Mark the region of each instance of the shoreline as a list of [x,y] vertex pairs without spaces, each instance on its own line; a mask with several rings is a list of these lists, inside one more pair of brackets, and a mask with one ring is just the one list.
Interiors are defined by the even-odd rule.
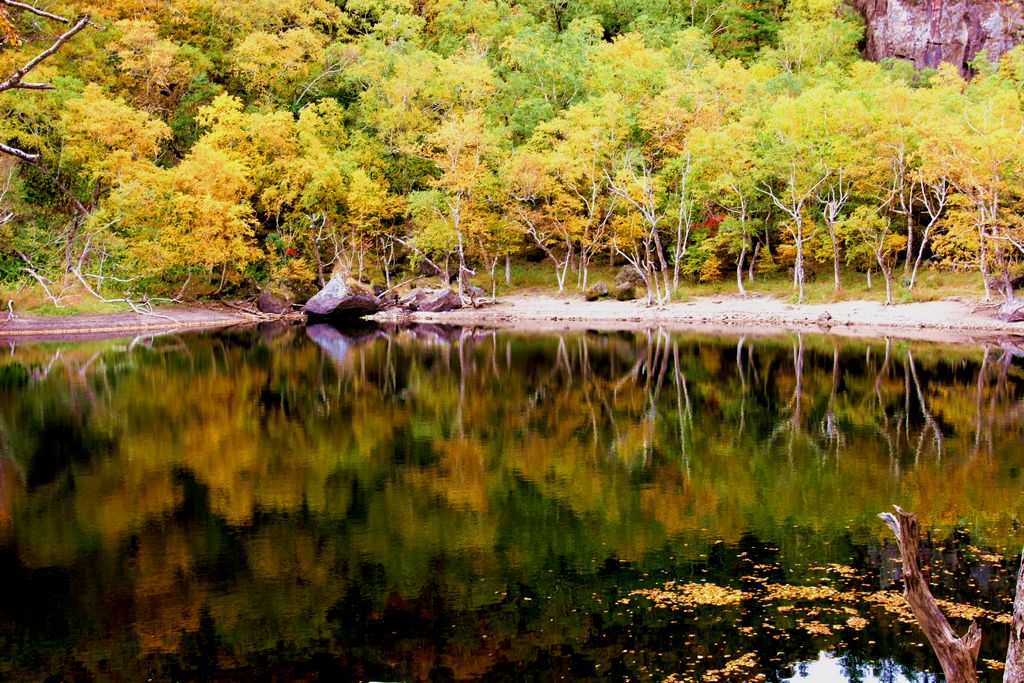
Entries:
[[183,331],[221,328],[262,321],[268,319],[220,304],[209,305],[181,306],[155,309],[152,313],[125,312],[121,313],[76,313],[66,316],[44,316],[19,313],[13,320],[6,320],[0,313],[0,342],[25,341],[69,341],[119,337],[150,333],[156,334]]
[[[578,296],[537,293],[521,293],[500,297],[498,301],[475,309],[463,309],[442,313],[398,313],[385,311],[369,319],[384,324],[417,323],[504,329],[539,333],[572,330],[637,330],[653,328],[738,335],[767,335],[800,332],[849,337],[890,337],[952,343],[976,343],[1024,336],[1024,323],[1004,323],[995,318],[996,304],[954,299],[886,305],[876,302],[859,300],[814,304],[790,304],[769,296],[710,295],[650,308],[640,300],[624,302],[606,299],[589,303]],[[0,341],[69,340],[222,328],[298,317],[264,315],[224,303],[160,308],[152,313],[80,313],[62,317],[21,314],[11,321],[0,320]]]
[[464,309],[443,313],[412,313],[406,317],[411,322],[499,328],[520,328],[524,331],[643,329],[658,327],[675,331],[689,330],[714,333],[767,335],[791,332],[803,332],[850,337],[894,337],[926,341],[970,343],[1024,336],[1024,323],[1005,323],[994,317],[999,304],[954,299],[886,305],[879,302],[856,300],[816,304],[790,304],[770,296],[749,295],[745,297],[737,295],[704,296],[659,307],[648,307],[641,300],[624,302],[606,299],[588,302],[579,297],[542,294],[516,294],[500,298],[495,303],[476,309]]

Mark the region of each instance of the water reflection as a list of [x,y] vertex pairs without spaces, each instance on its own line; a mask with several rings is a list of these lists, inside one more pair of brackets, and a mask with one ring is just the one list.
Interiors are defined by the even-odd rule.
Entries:
[[795,668],[797,674],[786,681],[812,681],[816,683],[844,683],[850,680],[855,680],[861,683],[912,683],[913,679],[903,675],[896,664],[890,661],[882,662],[872,667],[856,667],[852,671],[844,660],[827,653],[822,653],[816,661],[798,663]]
[[[80,344],[19,345],[0,364],[0,579],[9,589],[0,601],[0,678],[202,678],[210,675],[405,679],[610,678],[788,678],[824,651],[840,657],[849,680],[918,674],[935,668],[915,629],[889,600],[898,586],[898,558],[874,515],[897,501],[934,526],[926,544],[938,593],[984,621],[983,658],[1001,659],[1014,550],[1020,544],[1023,372],[1012,344],[952,346],[800,335],[738,339],[645,332],[540,336],[429,326],[401,330],[271,326],[251,331]],[[786,589],[825,585],[830,592]],[[744,657],[750,668],[727,668]]]

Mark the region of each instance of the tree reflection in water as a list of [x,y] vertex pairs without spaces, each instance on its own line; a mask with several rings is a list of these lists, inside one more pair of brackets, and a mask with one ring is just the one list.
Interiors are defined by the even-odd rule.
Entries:
[[423,326],[404,330],[281,327],[114,342],[16,345],[0,365],[0,574],[7,589],[0,606],[0,676],[15,678],[276,677],[447,679],[659,677],[780,680],[829,651],[850,680],[936,670],[934,661],[896,601],[898,557],[874,515],[898,501],[933,527],[927,541],[936,593],[958,614],[989,619],[982,659],[1002,660],[1006,629],[996,618],[1006,611],[1020,531],[1024,375],[1011,344],[957,346],[803,335],[732,338],[649,331],[542,335]]

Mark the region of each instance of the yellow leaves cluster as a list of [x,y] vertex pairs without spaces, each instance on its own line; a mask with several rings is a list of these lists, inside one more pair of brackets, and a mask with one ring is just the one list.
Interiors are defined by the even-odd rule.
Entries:
[[741,675],[745,681],[756,682],[765,680],[765,675],[759,673],[755,674],[754,671],[758,665],[756,653],[749,652],[727,662],[723,668],[705,672],[701,681],[710,682],[725,680],[737,680]]
[[[254,206],[261,204],[273,212],[295,201],[308,186],[313,173],[335,167],[322,141],[332,136],[324,128],[336,123],[331,104],[316,105],[302,119],[304,135],[300,136],[294,119],[285,112],[252,114],[243,113],[241,102],[224,94],[199,113],[198,121],[209,129],[179,165],[166,169],[152,163],[169,133],[167,126],[119,100],[106,97],[97,86],[88,86],[80,99],[69,102],[66,123],[71,137],[67,149],[68,158],[88,166],[95,180],[116,186],[115,191],[95,218],[95,222],[121,221],[121,228],[136,237],[131,247],[139,262],[157,270],[178,264],[212,266],[229,262],[244,266],[258,255],[252,243],[256,225]],[[343,186],[340,177],[322,185]],[[303,144],[314,156],[304,156]]]
[[[746,90],[750,83],[750,73],[738,62],[709,62],[699,70],[687,71],[672,76],[662,91],[653,96],[651,102],[641,108],[637,115],[640,126],[652,134],[652,142],[663,155],[681,155],[690,144],[693,133],[698,129],[706,131],[716,130],[725,125],[727,113],[745,104]],[[718,154],[724,150],[714,150]]]
[[[804,585],[765,583],[750,591],[742,591],[707,583],[682,583],[670,581],[659,588],[635,590],[619,601],[619,605],[629,605],[633,597],[649,600],[654,608],[676,610],[701,606],[723,606],[736,605],[745,600],[755,600],[773,604],[777,614],[790,616],[794,619],[793,624],[813,636],[830,636],[843,627],[858,631],[867,628],[872,621],[860,612],[865,607],[875,607],[895,616],[899,622],[909,625],[917,623],[912,611],[900,593],[890,590],[869,592],[857,590],[841,590],[829,585]],[[969,620],[988,619],[998,623],[1009,623],[1009,615],[970,605],[946,600],[936,600],[945,615],[951,618]],[[838,574],[844,579],[854,578],[856,571],[843,565],[831,564],[826,570]],[[743,627],[739,631],[750,638],[755,635],[754,629]],[[834,623],[822,622],[823,615],[831,615],[835,619]],[[745,581],[757,582],[757,577],[744,577]],[[773,628],[766,620],[763,628]]]
[[256,255],[250,241],[255,232],[255,217],[251,206],[246,200],[248,191],[251,187],[240,164],[219,151],[199,144],[186,160],[171,172],[172,184],[178,192],[175,203],[179,219],[171,224],[165,234],[173,246],[178,262],[208,265],[233,262],[243,265],[251,261]]
[[985,618],[993,616],[995,614],[989,610],[962,603],[957,603],[946,600],[937,599],[936,601],[944,613],[949,617],[970,620]]
[[[442,31],[449,35],[459,35],[470,36],[479,41],[485,41],[490,29],[501,22],[503,13],[501,6],[494,3],[468,3],[458,0],[428,0],[423,3],[423,13],[430,18],[435,30]],[[486,42],[481,42],[480,48],[487,48]]]
[[273,93],[280,97],[286,98],[307,78],[327,43],[327,36],[310,28],[304,27],[287,30],[280,33],[256,32],[247,36],[233,49],[231,70],[244,83],[247,90],[258,94]]
[[[1001,554],[988,551],[973,545],[971,545],[966,548],[968,551],[977,555],[977,559],[983,562],[990,563],[1002,563],[1006,558]],[[959,396],[956,397],[958,400]]]
[[347,194],[345,198],[347,209],[347,221],[352,229],[366,237],[374,238],[385,220],[389,219],[400,212],[401,207],[394,197],[390,195],[386,184],[380,180],[373,178],[365,169],[357,168],[350,175]]
[[255,225],[254,207],[278,216],[292,209],[314,207],[331,215],[345,209],[347,175],[337,147],[344,143],[340,107],[336,102],[327,101],[306,107],[297,122],[286,112],[245,112],[239,99],[222,94],[200,111],[197,120],[207,130],[186,159],[173,170],[173,188],[185,197],[177,242],[195,241],[194,245],[179,251],[188,263],[206,253],[205,261],[248,263],[256,254],[250,245]]
[[855,577],[857,573],[855,569],[849,566],[832,563],[826,566],[826,571],[837,574],[842,577],[847,579]]
[[427,136],[441,125],[457,116],[480,110],[492,99],[497,89],[497,79],[483,56],[472,52],[461,52],[443,60],[433,53],[423,51],[406,54],[387,55],[369,54],[351,69],[352,75],[364,81],[367,87],[360,95],[363,115],[387,143],[410,153],[421,154]]
[[453,116],[439,126],[428,139],[431,155],[441,171],[441,176],[436,183],[438,187],[454,194],[470,195],[477,186],[486,170],[485,160],[494,154],[493,139],[489,137],[482,112],[474,109],[463,114]]
[[660,90],[666,74],[671,71],[672,56],[668,50],[649,47],[641,35],[635,32],[615,37],[610,43],[599,43],[593,54],[589,86],[597,93],[615,92],[633,106],[647,99],[651,93]]
[[[708,583],[681,583],[669,581],[660,589],[644,589],[632,591],[630,595],[647,599],[653,602],[656,607],[676,610],[683,607],[702,606],[722,606],[735,605],[750,597],[749,593]],[[619,604],[628,604],[628,598],[624,598]]]
[[862,630],[868,626],[870,622],[866,619],[862,617],[856,616],[850,616],[846,621],[846,625],[850,628],[856,630]]
[[164,141],[170,137],[170,129],[165,123],[131,107],[121,99],[108,97],[99,85],[91,84],[84,89],[81,97],[68,102],[63,122],[69,135],[65,153],[68,160],[86,166],[93,179],[113,184],[129,179],[144,171],[144,167],[154,161]]
[[723,276],[721,259],[714,253],[705,260],[699,274],[699,281],[704,283],[711,282],[717,282],[721,280]]
[[7,9],[0,6],[0,42],[15,47],[19,47],[22,43],[20,35],[17,29],[14,25]]
[[154,111],[170,109],[178,100],[195,74],[195,69],[181,54],[181,48],[172,41],[160,38],[157,23],[149,20],[130,19],[117,22],[115,26],[120,35],[110,45],[120,62],[120,68],[135,81],[134,98],[145,110]]
[[790,601],[816,601],[820,600],[843,601],[853,599],[852,594],[844,594],[829,586],[809,586],[785,584],[767,584],[765,587],[767,592],[765,598],[769,600]]
[[813,621],[805,622],[801,621],[797,623],[812,636],[818,635],[825,636],[832,635],[833,631],[828,625],[817,621]]
[[329,29],[340,27],[344,22],[344,17],[340,9],[333,3],[328,0],[188,0],[197,6],[193,13],[204,12],[209,13],[217,22],[231,29],[247,32],[263,31],[272,33],[286,30],[292,27],[305,27],[322,26]]
[[901,594],[895,591],[878,591],[864,596],[867,601],[879,606],[886,611],[898,617],[901,622],[909,624],[915,623],[915,619],[912,611]]
[[88,0],[81,4],[82,10],[110,20],[139,19],[167,22],[181,21],[187,16],[197,11],[200,0]]

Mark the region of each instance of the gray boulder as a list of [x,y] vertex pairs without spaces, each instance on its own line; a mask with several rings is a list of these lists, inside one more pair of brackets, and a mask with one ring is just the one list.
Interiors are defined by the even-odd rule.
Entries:
[[459,309],[463,306],[460,297],[451,290],[440,290],[423,300],[420,304],[418,310],[424,312],[446,312]]
[[261,312],[276,315],[283,315],[292,311],[292,301],[280,295],[280,293],[275,294],[266,288],[259,296],[256,302],[257,309]]
[[1024,298],[1015,298],[1005,303],[998,309],[996,316],[1000,321],[1009,323],[1024,322]]
[[383,309],[382,302],[372,292],[360,286],[346,283],[342,276],[336,276],[328,282],[326,286],[306,302],[303,310],[311,317],[346,319],[354,319],[376,313]]
[[411,311],[434,312],[445,312],[462,308],[462,303],[460,297],[450,289],[432,290],[421,288],[415,288],[399,300],[399,305]]
[[616,277],[616,286],[623,285],[632,285],[635,287],[645,286],[646,282],[642,274],[634,266],[628,265],[620,269]]
[[411,311],[418,311],[421,304],[435,293],[432,290],[421,288],[415,288],[399,299],[398,305]]
[[302,303],[307,300],[317,292],[316,287],[312,283],[286,277],[279,277],[268,282],[266,286],[261,289],[256,302],[257,309],[264,313],[279,315],[290,313],[301,307]]
[[617,283],[610,294],[618,301],[629,301],[637,299],[637,289],[633,284],[627,283]]
[[584,296],[587,301],[594,301],[609,295],[609,290],[607,285],[603,282],[599,281],[587,289]]

